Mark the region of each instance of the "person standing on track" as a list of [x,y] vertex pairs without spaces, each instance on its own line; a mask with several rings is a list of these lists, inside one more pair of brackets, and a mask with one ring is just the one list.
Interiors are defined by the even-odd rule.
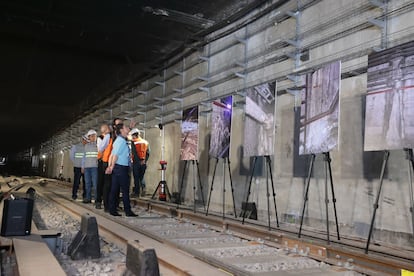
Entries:
[[97,160],[98,154],[98,150],[96,141],[97,139],[97,134],[95,130],[89,130],[87,135],[89,142],[85,146],[85,153],[83,161],[83,165],[82,167],[84,171],[85,176],[86,190],[86,196],[83,201],[85,203],[91,203],[92,198],[92,194],[94,194],[96,200],[96,190],[98,178],[98,164]]
[[70,154],[70,158],[73,163],[74,169],[74,179],[72,191],[72,199],[75,200],[77,199],[77,195],[81,179],[82,177],[83,197],[84,199],[85,195],[85,180],[84,175],[82,171],[82,165],[84,157],[84,148],[88,141],[87,137],[84,134],[81,139],[81,142],[72,146],[71,149]]
[[138,216],[132,212],[130,202],[129,194],[130,182],[129,173],[130,151],[126,139],[129,132],[129,128],[123,124],[117,124],[115,130],[117,137],[114,141],[111,155],[106,173],[108,174],[112,174],[112,183],[110,195],[110,214],[114,216],[121,216],[117,211],[117,200],[119,188],[122,192],[122,196],[124,207],[125,215],[131,217]]
[[108,192],[110,185],[111,177],[105,173],[106,169],[108,166],[109,157],[111,153],[112,149],[112,137],[110,128],[108,124],[102,124],[101,127],[101,135],[98,139],[97,143],[98,149],[98,173],[97,194],[95,204],[96,209],[102,209],[102,199],[103,199],[105,210],[109,210],[109,206],[107,198],[109,192]]
[[145,182],[144,177],[147,166],[147,162],[149,158],[150,154],[150,147],[148,141],[147,141],[141,137],[140,132],[136,127],[130,131],[129,135],[132,137],[131,145],[132,159],[132,167],[134,179],[134,186],[132,196],[135,197],[139,196],[141,189],[141,196],[145,196],[146,193],[145,188]]

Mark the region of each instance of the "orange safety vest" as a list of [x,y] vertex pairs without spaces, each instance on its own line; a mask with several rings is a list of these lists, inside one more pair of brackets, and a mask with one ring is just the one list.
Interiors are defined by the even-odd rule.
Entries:
[[148,147],[148,142],[140,137],[136,138],[138,139],[133,139],[133,142],[135,146],[139,159],[144,160],[146,159]]
[[108,145],[102,154],[102,161],[104,162],[108,162],[109,160],[109,158],[111,154],[113,146],[113,140],[111,137],[108,143]]

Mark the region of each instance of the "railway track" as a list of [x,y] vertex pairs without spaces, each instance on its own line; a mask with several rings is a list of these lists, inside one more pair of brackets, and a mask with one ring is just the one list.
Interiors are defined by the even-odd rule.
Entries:
[[224,220],[219,216],[196,213],[181,206],[178,210],[175,205],[165,204],[148,200],[134,200],[137,206],[136,211],[141,215],[137,218],[112,217],[90,205],[74,202],[70,198],[68,184],[53,181],[42,187],[35,187],[40,195],[54,202],[67,212],[79,218],[81,214],[86,212],[96,214],[101,233],[105,236],[114,239],[116,243],[125,246],[128,238],[120,234],[119,230],[114,226],[123,227],[129,231],[132,239],[139,236],[138,240],[145,238],[158,242],[164,246],[156,251],[160,258],[160,264],[168,274],[187,275],[211,275],[211,271],[207,274],[199,267],[194,271],[182,268],[183,264],[177,264],[176,257],[174,261],[162,260],[162,250],[175,250],[191,257],[190,262],[196,261],[205,264],[217,274],[252,275],[282,275],[300,274],[315,275],[355,275],[355,271],[370,275],[399,275],[401,268],[410,269],[414,268],[414,262],[409,258],[376,252],[368,255],[362,253],[357,243],[348,245],[346,243],[326,245],[321,235],[308,236],[300,240],[294,238],[290,230],[280,231],[268,231],[265,226],[249,224],[242,226],[238,220],[228,218]]
[[[140,208],[134,210],[140,214],[138,218],[113,217],[93,208],[93,206],[73,202],[69,197],[69,188],[53,183],[49,183],[41,188],[37,188],[39,195],[58,204],[67,211],[79,217],[82,213],[87,212],[96,216],[102,234],[106,236],[113,236],[117,239],[122,239],[119,234],[119,230],[114,229],[114,224],[124,227],[140,235],[144,235],[161,244],[179,252],[184,252],[193,258],[193,262],[202,262],[217,270],[215,274],[220,271],[236,275],[272,275],[276,272],[287,274],[295,273],[311,275],[354,275],[354,273],[342,267],[331,266],[308,257],[308,251],[295,251],[268,245],[262,240],[239,236],[227,230],[217,228],[207,224],[196,224],[187,219],[173,217],[157,212]],[[199,266],[196,271],[190,272],[181,265],[174,264],[175,273],[180,274],[184,272],[194,275],[212,275]],[[165,248],[156,249],[162,263],[171,264],[162,260],[162,252]]]

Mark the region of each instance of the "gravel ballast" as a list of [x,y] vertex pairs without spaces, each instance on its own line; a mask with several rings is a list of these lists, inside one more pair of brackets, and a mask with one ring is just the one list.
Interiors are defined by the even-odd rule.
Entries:
[[74,261],[68,256],[66,254],[67,249],[80,228],[80,222],[74,219],[60,209],[53,203],[39,196],[36,196],[33,219],[39,229],[51,229],[59,231],[61,234],[61,241],[55,251],[55,255],[65,272],[69,275],[98,276],[121,275],[125,269],[125,254],[115,245],[100,238],[101,255],[101,259],[78,260]]

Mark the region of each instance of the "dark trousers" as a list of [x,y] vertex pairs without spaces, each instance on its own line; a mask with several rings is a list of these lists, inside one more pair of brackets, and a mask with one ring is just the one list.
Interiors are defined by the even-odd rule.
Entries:
[[101,160],[99,160],[98,163],[98,178],[96,194],[96,199],[95,203],[101,203],[102,201],[104,185],[105,177],[105,171],[108,165],[106,162],[106,166],[105,168],[105,163]]
[[110,207],[110,213],[117,213],[117,205],[119,193],[119,190],[122,191],[122,196],[124,207],[125,214],[131,212],[129,193],[130,182],[129,177],[129,167],[125,166],[115,165],[115,166],[112,172],[112,180],[110,196],[110,201],[109,199]]
[[[99,171],[99,174],[101,178],[98,177],[98,202],[101,203],[103,199],[104,208],[105,210],[109,210],[109,199],[111,188],[112,176],[107,174],[105,174],[105,172],[108,166],[108,162],[102,162],[102,166],[101,171]],[[103,182],[101,184],[99,180]],[[98,169],[99,170],[99,166]]]
[[135,194],[139,194],[140,188],[144,189],[145,188],[145,184],[144,177],[147,166],[146,164],[142,164],[139,162],[135,162],[137,163],[133,163],[132,172],[133,170],[134,182],[134,186],[133,193]]
[[85,180],[84,176],[81,171],[81,168],[78,167],[74,167],[74,181],[72,191],[72,196],[73,198],[77,198],[77,195],[81,179],[82,177],[83,198],[84,196],[85,198]]

